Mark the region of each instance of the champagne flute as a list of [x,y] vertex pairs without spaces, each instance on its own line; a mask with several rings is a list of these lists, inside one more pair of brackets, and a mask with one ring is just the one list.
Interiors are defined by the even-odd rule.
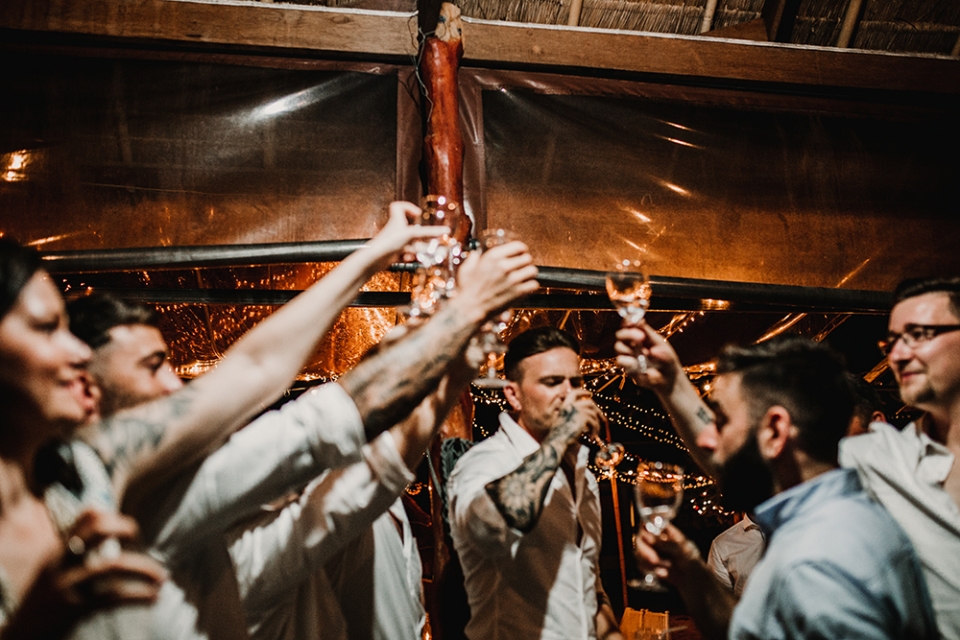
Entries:
[[[507,382],[497,376],[496,369],[498,358],[506,352],[506,346],[498,335],[508,327],[513,315],[512,310],[506,310],[495,319],[485,323],[474,340],[484,354],[484,361],[482,367],[482,374],[474,380],[473,384],[480,388],[492,389],[505,387]],[[482,231],[479,237],[480,247],[484,250],[503,245],[518,239],[514,233],[504,229],[495,228]]]
[[[682,500],[684,475],[683,469],[678,465],[656,461],[658,462],[642,462],[638,465],[635,490],[636,505],[640,523],[645,530],[658,537],[675,516]],[[651,591],[663,591],[664,588],[653,572],[646,572],[640,581],[630,584],[635,588]]]
[[[451,234],[445,236],[415,240],[412,244],[412,250],[421,266],[416,275],[416,281],[411,296],[411,304],[407,311],[413,317],[429,315],[435,312],[443,300],[451,296],[454,290],[453,263],[460,255],[460,245]],[[420,214],[409,214],[411,223],[425,226],[446,225],[450,227],[453,235],[459,216],[459,204],[441,195],[428,195],[423,198]]]
[[[625,259],[618,262],[612,271],[607,272],[605,280],[607,295],[623,319],[623,326],[638,325],[643,318],[650,304],[652,289],[643,264],[640,260]],[[645,356],[637,355],[639,373],[646,373],[647,365]]]

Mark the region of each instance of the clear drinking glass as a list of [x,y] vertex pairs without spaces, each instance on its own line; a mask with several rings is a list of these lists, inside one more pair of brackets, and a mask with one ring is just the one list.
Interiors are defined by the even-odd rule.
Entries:
[[[506,346],[500,338],[500,334],[508,327],[513,315],[512,309],[502,312],[495,320],[487,321],[474,339],[476,343],[484,353],[484,358],[481,375],[472,383],[481,388],[503,388],[507,382],[497,376],[496,368],[499,357],[506,352]],[[504,229],[495,228],[485,230],[481,232],[478,239],[482,250],[486,250],[503,245],[518,239],[514,233]]]
[[411,305],[405,310],[412,317],[431,315],[445,299],[451,296],[455,288],[454,263],[460,256],[460,245],[454,238],[455,227],[459,218],[459,204],[441,195],[426,195],[421,203],[421,213],[410,216],[410,223],[427,226],[446,225],[451,228],[451,235],[418,240],[412,243],[411,247],[420,266],[415,277],[415,281],[411,295]]
[[[638,260],[625,259],[618,262],[611,271],[607,272],[605,280],[608,296],[620,315],[623,319],[623,326],[638,325],[643,318],[650,304],[652,289],[642,261]],[[645,373],[647,367],[646,358],[642,355],[637,356],[639,372]]]
[[[640,524],[646,531],[659,536],[675,516],[681,503],[683,493],[684,471],[679,465],[661,462],[641,462],[637,469],[635,492],[636,506]],[[648,572],[637,582],[630,585],[636,588],[652,591],[660,591],[665,590],[653,572]]]
[[624,458],[626,454],[625,447],[621,444],[617,442],[607,442],[592,434],[588,433],[583,433],[579,438],[581,443],[590,446],[596,447],[597,451],[594,457],[594,461],[598,467],[602,469],[604,477],[611,477],[615,469]]

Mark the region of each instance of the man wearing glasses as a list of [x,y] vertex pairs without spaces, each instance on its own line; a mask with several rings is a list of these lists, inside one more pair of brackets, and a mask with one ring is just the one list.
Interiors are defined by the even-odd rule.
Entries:
[[886,338],[880,345],[896,378],[903,402],[926,413],[901,431],[885,423],[873,423],[869,434],[842,442],[840,459],[844,466],[856,468],[869,492],[888,509],[912,540],[923,567],[941,635],[946,640],[960,640],[960,464],[956,461],[960,453],[960,278],[905,281],[896,290]]

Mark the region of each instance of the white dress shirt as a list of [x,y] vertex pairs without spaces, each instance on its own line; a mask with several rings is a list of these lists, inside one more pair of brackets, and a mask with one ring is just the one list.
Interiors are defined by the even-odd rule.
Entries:
[[[150,553],[164,561],[172,576],[162,587],[156,604],[148,607],[125,607],[95,615],[81,622],[70,636],[84,640],[129,639],[230,640],[247,638],[246,622],[236,580],[223,535],[240,519],[258,511],[260,505],[274,500],[307,483],[328,468],[359,460],[365,436],[361,417],[349,395],[334,382],[312,390],[279,410],[268,412],[232,436],[222,447],[206,458],[199,467],[172,486],[161,503],[140,511],[139,524]],[[77,504],[89,504],[90,500],[82,495]]]
[[549,487],[541,515],[532,531],[525,534],[508,526],[485,489],[485,485],[517,469],[526,457],[538,450],[540,445],[507,414],[500,414],[500,431],[466,452],[458,462],[449,480],[451,532],[463,568],[471,615],[465,634],[473,640],[544,639],[591,639],[596,637],[595,622],[597,607],[596,583],[598,574],[597,562],[601,543],[601,513],[597,481],[587,469],[588,449],[581,447],[575,472],[576,498],[565,474],[558,469]]
[[[388,510],[398,503],[397,497],[413,479],[388,431],[363,448],[363,461],[327,473],[309,485],[298,500],[259,515],[254,521],[240,525],[227,539],[253,640],[301,640],[382,637],[409,640],[420,637],[410,631],[424,619],[420,591],[420,559],[408,524],[400,506],[401,524],[405,524],[403,543]],[[371,628],[387,628],[387,636],[372,636]],[[366,610],[369,619],[352,616],[356,609]],[[343,566],[340,572],[328,568],[326,564]],[[415,593],[408,586],[414,572]],[[404,623],[413,617],[417,623]]]
[[946,640],[960,640],[960,509],[942,486],[954,463],[954,457],[946,447],[932,440],[913,422],[900,432],[889,424],[875,422],[870,425],[871,433],[843,439],[841,443],[840,459],[842,466],[856,468],[867,491],[887,509],[911,539],[921,563],[928,587],[941,636]]
[[418,640],[421,636],[425,622],[422,591],[422,569],[418,548],[401,499],[397,499],[390,508],[359,536],[349,543],[326,567],[327,576],[340,604],[347,630],[347,636],[335,636],[322,630],[322,636],[328,640]]
[[707,564],[722,583],[732,590],[737,597],[741,595],[746,585],[747,579],[755,566],[763,555],[765,547],[764,537],[760,527],[745,515],[742,520],[725,530],[715,538],[709,550]]

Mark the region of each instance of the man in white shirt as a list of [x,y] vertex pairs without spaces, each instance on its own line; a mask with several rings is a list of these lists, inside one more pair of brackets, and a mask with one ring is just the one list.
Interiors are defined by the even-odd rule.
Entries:
[[889,319],[887,338],[880,344],[898,383],[902,399],[908,405],[925,412],[922,418],[899,431],[889,424],[873,422],[871,433],[842,441],[840,458],[842,465],[857,469],[867,490],[888,509],[911,539],[923,568],[941,635],[945,640],[960,640],[960,466],[956,463],[960,450],[960,277],[905,282],[894,292],[895,304]]
[[[237,582],[222,534],[258,508],[308,483],[324,470],[363,460],[373,476],[368,494],[372,501],[376,483],[388,484],[392,494],[383,506],[385,510],[397,496],[408,479],[385,480],[389,473],[380,461],[392,457],[397,460],[421,437],[400,427],[384,432],[410,414],[436,388],[488,316],[537,287],[536,270],[524,244],[515,242],[468,259],[479,276],[429,322],[345,374],[336,383],[326,384],[233,435],[224,446],[203,459],[204,450],[189,451],[186,445],[209,441],[214,433],[226,435],[243,415],[230,410],[233,401],[245,408],[254,400],[244,394],[223,397],[233,387],[250,394],[250,386],[278,387],[271,376],[264,380],[259,369],[248,372],[255,378],[240,385],[241,371],[229,357],[219,367],[181,390],[178,384],[155,384],[140,402],[156,397],[142,408],[120,410],[93,433],[94,445],[106,464],[97,462],[105,484],[124,485],[111,475],[128,467],[130,460],[171,439],[165,454],[153,453],[153,463],[169,462],[179,470],[156,475],[152,483],[136,485],[135,499],[125,495],[139,521],[146,541],[171,569],[176,584],[184,588],[164,599],[151,612],[154,629],[164,626],[164,637],[247,637]],[[388,262],[409,239],[423,233],[407,228],[405,213],[413,204],[392,207],[388,229],[315,286],[253,330],[257,331],[258,352],[276,361],[275,351],[289,351],[286,347],[267,349],[278,338],[289,342],[292,333],[309,344],[286,354],[273,368],[289,371],[284,386],[311,353],[315,343],[355,292],[354,286]],[[131,394],[113,393],[114,398],[135,397],[132,376],[149,376],[167,371],[164,358],[147,357],[148,367],[129,359],[136,352],[112,349],[109,341],[96,350],[102,357],[120,358],[118,368],[102,368],[119,376],[111,382],[126,385]],[[342,535],[347,528],[334,518],[308,541]],[[190,427],[198,426],[190,402],[202,404],[207,424],[202,438],[194,437]],[[288,590],[298,587],[287,576],[268,572],[261,577]],[[192,468],[170,458],[175,452],[202,462]],[[129,325],[110,329],[111,341],[123,336]],[[166,428],[170,420],[179,428],[170,439]],[[381,434],[368,449],[361,449],[367,440]],[[157,486],[156,477],[165,477],[169,483]],[[226,424],[209,423],[218,414]],[[327,286],[324,295],[323,282],[332,279],[335,286]]]
[[511,342],[504,363],[508,384],[504,391],[513,412],[500,414],[500,431],[462,455],[451,475],[448,488],[452,537],[463,568],[471,615],[465,631],[470,640],[622,638],[611,610],[598,595],[598,561],[601,539],[601,515],[597,482],[587,468],[588,450],[576,440],[584,430],[596,431],[604,417],[582,386],[577,342],[572,336],[550,326],[526,331]]
[[762,556],[764,549],[764,536],[759,526],[750,519],[747,514],[741,520],[718,535],[711,544],[708,555],[707,564],[722,584],[728,588],[739,598],[745,588],[748,577]]

